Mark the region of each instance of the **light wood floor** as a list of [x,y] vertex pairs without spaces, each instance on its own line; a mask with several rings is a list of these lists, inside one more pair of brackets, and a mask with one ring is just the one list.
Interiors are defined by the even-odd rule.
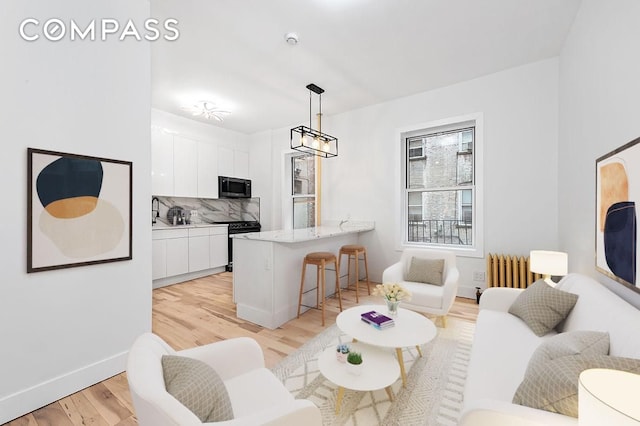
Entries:
[[[234,305],[232,301],[232,273],[224,273],[153,290],[152,325],[154,331],[176,349],[183,349],[238,336],[248,336],[256,339],[264,350],[267,367],[271,367],[321,331],[335,323],[335,319],[339,311],[337,300],[328,300],[326,310],[326,327],[321,327],[321,311],[312,310],[287,323],[277,330],[269,330],[236,318]],[[125,373],[122,373],[60,400],[6,424],[12,426],[35,426],[112,425],[125,426],[137,424],[129,392]],[[479,310],[474,300],[457,298],[449,316],[475,322]],[[355,305],[355,291],[343,291],[343,309]],[[380,303],[380,297],[360,296],[360,303]],[[366,283],[361,283],[360,294],[366,294]]]

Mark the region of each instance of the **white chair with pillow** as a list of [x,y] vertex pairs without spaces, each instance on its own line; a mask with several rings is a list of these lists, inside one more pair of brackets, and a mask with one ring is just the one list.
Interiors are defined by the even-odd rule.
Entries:
[[412,293],[411,300],[402,302],[401,307],[420,312],[435,315],[442,318],[442,325],[446,328],[446,316],[454,302],[457,293],[459,274],[456,264],[456,255],[452,251],[431,249],[404,249],[400,261],[390,266],[383,272],[382,279],[383,283],[399,283]]
[[138,422],[142,426],[185,426],[209,424],[232,425],[322,425],[320,410],[311,401],[294,398],[277,378],[265,367],[263,353],[256,341],[245,337],[231,339],[177,352],[155,334],[145,333],[137,338],[128,356],[127,377]]

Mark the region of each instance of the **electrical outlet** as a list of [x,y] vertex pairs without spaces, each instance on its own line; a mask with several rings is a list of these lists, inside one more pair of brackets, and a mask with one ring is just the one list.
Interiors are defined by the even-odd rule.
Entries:
[[486,281],[485,280],[485,272],[483,271],[474,271],[473,274],[473,281],[482,282]]
[[190,211],[191,217],[195,217],[198,216],[198,211],[196,210],[192,210]]

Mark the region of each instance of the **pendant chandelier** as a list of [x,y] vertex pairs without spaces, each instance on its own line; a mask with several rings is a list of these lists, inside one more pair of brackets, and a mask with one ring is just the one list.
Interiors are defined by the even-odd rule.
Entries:
[[[321,96],[324,91],[323,89],[314,84],[310,84],[305,87],[309,90],[309,127],[302,125],[291,129],[290,133],[291,143],[291,148],[295,150],[325,158],[334,157],[338,155],[338,139],[325,133],[322,133],[321,126],[322,111],[321,108]],[[312,92],[317,94],[319,98],[318,129],[314,130],[311,125],[312,113]]]

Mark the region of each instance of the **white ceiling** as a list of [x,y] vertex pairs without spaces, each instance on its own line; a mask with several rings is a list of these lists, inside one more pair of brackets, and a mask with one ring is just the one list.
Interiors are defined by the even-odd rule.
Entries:
[[[322,107],[324,115],[331,115],[400,97],[429,90],[558,55],[579,7],[579,0],[151,0],[152,15],[157,18],[174,18],[179,21],[180,39],[174,42],[152,42],[152,107],[180,115],[190,116],[179,107],[201,100],[216,100],[233,111],[222,123],[209,123],[248,134],[264,130],[308,123],[309,93],[305,86],[312,82],[323,88]],[[284,40],[285,32],[298,32],[300,43],[291,47]],[[314,94],[313,107],[317,112],[317,98]]]

